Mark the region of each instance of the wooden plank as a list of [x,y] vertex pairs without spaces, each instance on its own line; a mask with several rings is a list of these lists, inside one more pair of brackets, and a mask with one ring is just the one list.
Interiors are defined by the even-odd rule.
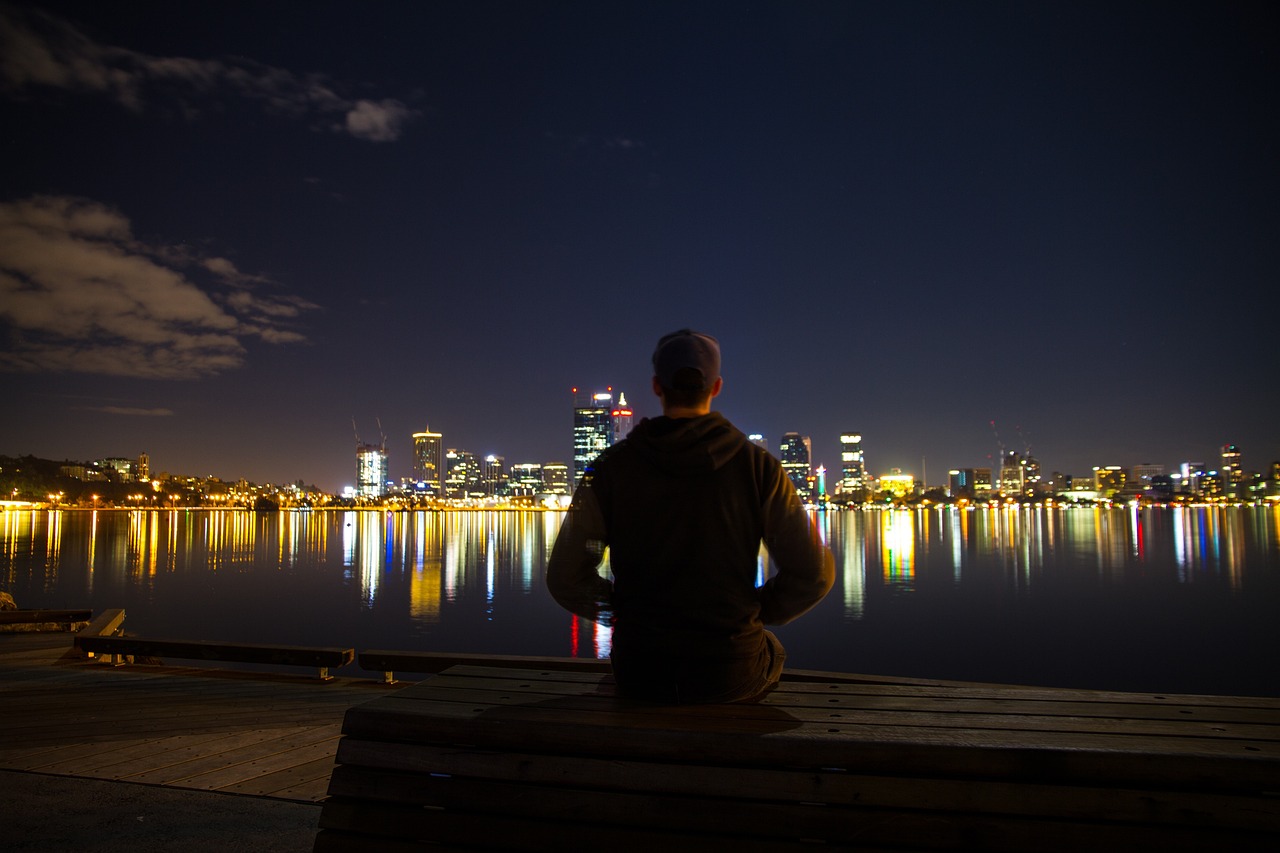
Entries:
[[[482,802],[509,813],[498,814],[398,806],[336,797],[325,802],[320,818],[320,828],[469,847],[520,850],[562,850],[571,845],[607,845],[610,851],[651,851],[655,849],[692,849],[718,851],[762,851],[810,849],[822,839],[763,837],[763,831],[787,829],[783,824],[736,813],[716,834],[694,831],[661,831],[645,819],[667,814],[663,807],[679,808],[679,803],[638,798],[617,803],[600,816],[596,798],[583,805],[575,792],[561,792],[559,815],[567,803],[572,816],[566,820],[547,819],[547,809],[556,808],[557,801],[532,787]],[[860,849],[979,850],[1014,853],[1036,850],[1045,853],[1078,853],[1082,849],[1133,850],[1157,849],[1171,853],[1197,853],[1206,849],[1273,850],[1275,835],[1141,825],[1123,825],[1026,819],[992,819],[978,815],[937,815],[915,810],[814,809],[814,819],[853,841],[842,846]],[[608,818],[629,814],[628,824],[609,824]]]
[[295,795],[289,798],[315,802],[323,799],[326,794],[326,785],[334,768],[332,752],[328,751],[325,755],[216,789],[222,792],[258,796],[269,796],[279,799],[286,798],[282,792],[299,790],[308,785],[313,794],[302,799]]
[[564,710],[551,701],[523,706],[488,707],[422,700],[406,702],[387,697],[351,709],[344,719],[344,732],[358,737],[414,742],[428,733],[436,743],[464,743],[483,748],[520,750],[535,742],[547,751],[720,764],[841,767],[861,772],[991,774],[1027,779],[1042,775],[1087,782],[1100,773],[1116,784],[1203,777],[1211,787],[1274,787],[1280,753],[1278,744],[1132,735],[1103,735],[1062,732],[1014,732],[896,726],[830,725],[800,721],[778,709],[765,706],[737,706],[753,710],[754,717],[723,717],[724,706],[694,706],[681,710],[680,718],[664,717],[662,707],[638,708],[601,702],[599,711]]
[[[204,755],[181,763],[123,777],[132,782],[212,789],[242,781],[263,773],[263,767],[271,767],[268,772],[298,763],[296,749],[310,749],[320,744],[322,753],[332,756],[336,754],[337,733],[334,727],[325,726],[286,731],[274,738]],[[310,753],[306,760],[317,757]]]
[[[842,719],[867,725],[890,724],[1018,730],[1053,730],[1087,732],[1157,734],[1280,741],[1280,713],[1259,711],[1239,715],[1250,722],[1204,719],[1193,710],[1165,706],[1152,716],[1136,715],[1129,710],[1148,706],[1111,704],[1022,702],[1006,702],[996,706],[975,700],[952,701],[927,698],[880,697],[862,693],[851,695],[840,693],[805,694],[778,689],[760,704],[785,709],[798,719],[809,721]],[[480,680],[443,674],[432,680],[429,695],[440,696],[442,691],[451,688],[450,701],[496,705],[522,704],[565,696],[583,697],[580,702],[566,701],[562,706],[586,709],[599,698],[592,694],[584,696],[579,685],[541,681],[486,679],[476,689],[469,689]],[[749,706],[732,706],[750,714]]]
[[329,793],[338,796],[374,798],[422,805],[406,777],[439,774],[548,786],[580,786],[671,795],[736,798],[745,802],[776,801],[847,803],[868,807],[902,808],[1050,817],[1059,819],[1132,822],[1155,821],[1172,825],[1217,826],[1280,832],[1280,811],[1271,797],[1154,789],[1109,788],[1100,784],[1071,786],[987,779],[878,776],[832,771],[791,770],[784,768],[730,768],[518,752],[504,752],[362,741],[348,737],[339,746]]
[[144,656],[163,656],[202,660],[316,667],[341,667],[354,661],[354,649],[335,647],[315,647],[271,644],[251,644],[201,640],[177,640],[111,636],[78,638],[77,644],[82,650],[93,653]]
[[36,624],[43,623],[63,623],[88,622],[92,616],[92,610],[85,609],[42,610],[0,610],[0,625]]
[[[325,737],[307,742],[307,735],[316,733],[299,732],[295,738],[283,738],[273,744],[276,751],[257,754],[249,760],[225,765],[193,776],[184,776],[169,782],[183,787],[210,790],[225,790],[275,772],[294,768],[322,758],[331,763],[336,752],[337,742],[337,733],[330,733]],[[289,749],[281,749],[289,740],[297,740]]]
[[125,618],[125,610],[117,608],[102,611],[84,628],[77,634],[76,647],[80,648],[79,641],[86,638],[111,635],[118,631]]
[[597,673],[606,673],[610,671],[610,661],[586,658],[522,656],[497,656],[481,654],[420,652],[385,650],[365,650],[358,653],[359,666],[363,669],[373,671],[395,671],[417,673],[437,673],[457,665],[475,665],[488,666],[497,663],[504,667],[524,669],[561,670]]
[[[1280,697],[1240,697],[1193,694],[1150,694],[999,685],[977,685],[954,683],[960,686],[939,686],[935,684],[868,683],[838,681],[829,684],[800,682],[782,685],[775,693],[826,692],[859,695],[975,699],[996,702],[1037,700],[1049,702],[1107,702],[1160,706],[1267,709],[1280,712]],[[612,691],[611,681],[588,672],[572,673],[549,670],[531,671],[509,668],[464,665],[451,668],[447,675],[460,677],[510,679],[535,678],[541,682],[560,683],[593,683]],[[436,677],[405,688],[403,692],[410,695],[419,690],[429,690],[441,680]]]

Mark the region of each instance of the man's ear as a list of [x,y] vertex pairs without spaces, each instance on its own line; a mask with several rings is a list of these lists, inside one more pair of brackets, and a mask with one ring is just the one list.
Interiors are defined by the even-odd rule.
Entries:
[[721,376],[714,381],[711,391],[711,397],[713,398],[719,395],[722,389],[722,385],[723,381]]

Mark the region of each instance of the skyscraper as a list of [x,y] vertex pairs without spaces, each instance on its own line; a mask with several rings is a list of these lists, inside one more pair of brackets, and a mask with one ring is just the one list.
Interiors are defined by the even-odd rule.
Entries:
[[357,443],[357,494],[362,497],[371,498],[379,498],[383,496],[388,473],[387,454],[384,446],[371,444]]
[[793,432],[788,432],[782,436],[779,446],[779,456],[783,468],[794,485],[802,500],[808,500],[811,492],[809,481],[811,461],[811,442],[809,437]]
[[575,490],[590,463],[606,448],[612,445],[615,428],[613,414],[612,393],[597,393],[588,400],[579,402],[578,391],[574,388],[574,412],[573,435],[574,458],[573,483]]
[[611,410],[612,432],[612,439],[611,444],[615,444],[623,440],[632,428],[633,412],[625,400],[625,393],[620,393],[618,404]]
[[442,495],[446,470],[445,466],[442,434],[431,432],[428,426],[423,432],[413,433],[413,479],[419,488],[436,495]]
[[841,478],[839,482],[838,491],[843,494],[858,494],[867,488],[866,470],[862,447],[862,436],[858,433],[845,433],[840,435],[839,439],[841,447]]

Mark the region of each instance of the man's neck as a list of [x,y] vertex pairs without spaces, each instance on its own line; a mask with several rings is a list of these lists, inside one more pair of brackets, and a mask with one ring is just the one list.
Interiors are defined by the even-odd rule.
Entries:
[[663,409],[664,416],[673,419],[684,419],[700,417],[709,414],[711,410],[709,406],[702,407],[668,406]]

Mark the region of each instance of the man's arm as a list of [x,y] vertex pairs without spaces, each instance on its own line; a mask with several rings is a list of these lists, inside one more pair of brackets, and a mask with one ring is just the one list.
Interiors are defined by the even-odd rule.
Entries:
[[596,619],[600,611],[611,609],[613,583],[598,574],[598,568],[603,558],[606,542],[606,533],[602,514],[592,488],[584,483],[576,492],[573,501],[559,530],[547,567],[547,587],[552,596],[562,607],[584,618]]
[[769,487],[765,497],[764,517],[765,527],[764,544],[777,568],[777,573],[760,588],[761,620],[766,624],[778,625],[791,621],[816,605],[833,586],[835,574],[834,559],[831,553],[821,542],[817,530],[810,520],[788,478],[779,466],[766,481]]

